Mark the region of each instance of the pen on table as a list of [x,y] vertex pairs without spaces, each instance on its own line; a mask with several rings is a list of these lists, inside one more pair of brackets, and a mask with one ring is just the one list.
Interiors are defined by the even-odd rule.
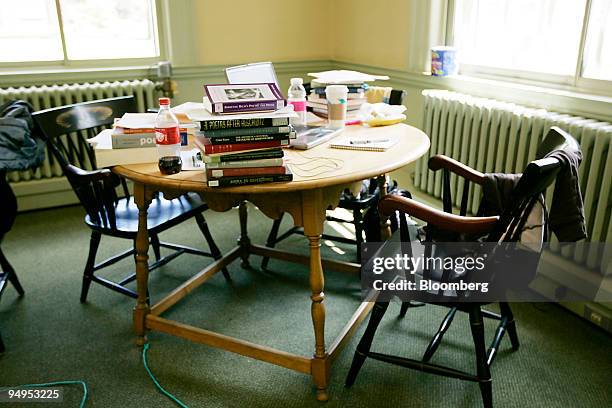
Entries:
[[375,139],[371,140],[350,140],[350,144],[363,144],[378,143],[387,142],[390,140],[388,139]]

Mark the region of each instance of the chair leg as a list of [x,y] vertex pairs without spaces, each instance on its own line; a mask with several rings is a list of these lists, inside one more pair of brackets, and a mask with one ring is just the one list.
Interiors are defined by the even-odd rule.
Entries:
[[5,346],[2,339],[1,332],[0,335],[0,353],[4,352],[5,350]]
[[349,372],[345,381],[345,386],[349,387],[353,385],[360,370],[370,350],[374,337],[376,331],[389,305],[389,302],[376,302],[373,308],[366,330],[357,347]]
[[362,214],[360,209],[353,209],[353,222],[355,226],[356,245],[357,249],[357,263],[361,263],[361,245],[363,242],[363,219]]
[[516,324],[510,306],[507,302],[500,302],[500,309],[501,315],[507,317],[507,322],[506,329],[511,342],[512,347],[514,351],[519,349],[520,345],[516,328]]
[[[284,213],[281,213],[280,217],[274,221],[271,229],[267,238],[266,245],[267,247],[274,248],[278,236],[278,232],[283,218]],[[261,268],[266,270],[269,262],[269,257],[263,257],[261,265]]]
[[98,248],[100,243],[101,237],[101,233],[96,231],[92,231],[90,241],[90,245],[89,252],[83,276],[81,296],[80,297],[80,302],[85,303],[87,298],[88,292],[91,284],[94,271],[95,260]]
[[470,325],[476,354],[477,374],[483,402],[483,406],[486,408],[492,408],[493,401],[492,398],[492,384],[489,367],[487,363],[486,349],[485,346],[484,323],[482,314],[480,309],[480,305],[472,305],[469,312]]
[[154,252],[155,260],[158,261],[161,259],[160,243],[158,235],[155,233],[150,233],[150,241]]
[[[221,252],[217,246],[211,234],[207,224],[202,214],[200,213],[196,213],[195,218],[198,226],[203,235],[215,260],[222,258]],[[222,268],[222,272],[224,276],[227,281],[231,281],[231,277],[229,273],[226,268]]]
[[20,296],[24,296],[24,291],[19,281],[15,271],[11,264],[9,262],[0,248],[0,269],[4,271],[7,275],[6,276],[9,282],[11,282]]

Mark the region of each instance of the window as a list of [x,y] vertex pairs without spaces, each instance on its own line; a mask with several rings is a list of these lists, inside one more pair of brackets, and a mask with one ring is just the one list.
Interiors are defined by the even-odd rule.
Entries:
[[450,42],[459,49],[462,71],[533,79],[577,85],[584,78],[612,81],[612,0],[451,0],[452,38]]
[[87,60],[137,58],[151,58],[159,56],[159,51],[154,0],[19,0],[4,4],[0,11],[0,61],[5,63],[26,62],[78,61]]

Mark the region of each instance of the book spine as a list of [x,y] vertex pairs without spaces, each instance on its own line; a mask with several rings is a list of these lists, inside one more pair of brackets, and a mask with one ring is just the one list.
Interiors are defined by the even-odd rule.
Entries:
[[282,158],[275,158],[271,159],[263,159],[253,160],[237,161],[229,162],[207,163],[206,166],[207,169],[222,169],[254,167],[274,167],[283,166],[284,162]]
[[286,146],[288,146],[289,142],[288,136],[281,140],[263,141],[264,142],[243,143],[217,144],[203,144],[200,138],[197,139],[199,143],[197,143],[198,147],[206,154],[214,154],[236,152],[247,150],[262,149]]
[[[362,87],[356,87],[348,86],[348,92],[351,93],[360,93],[364,92],[367,87],[368,86]],[[319,95],[325,95],[325,91],[326,87],[324,86],[325,87],[321,87],[311,88],[313,92]]]
[[281,141],[286,140],[291,138],[295,138],[295,132],[292,134],[288,133],[276,134],[266,134],[246,135],[224,136],[206,137],[210,144],[215,145],[232,144],[236,143],[240,144],[245,143],[253,143],[273,141]]
[[286,101],[282,99],[280,100],[268,100],[245,102],[219,102],[211,104],[213,113],[236,113],[249,112],[270,111],[274,111],[286,106]]
[[293,175],[291,173],[287,174],[269,175],[251,176],[224,177],[208,180],[208,187],[222,187],[239,186],[253,184],[259,184],[275,182],[288,182],[293,180]]
[[267,127],[272,127],[289,126],[289,118],[254,118],[250,119],[239,119],[217,120],[200,121],[200,131],[206,131],[222,129],[250,128]]
[[111,137],[112,149],[125,149],[145,147],[156,147],[155,134],[112,134]]
[[262,150],[258,151],[244,152],[234,154],[214,156],[203,156],[203,161],[206,163],[233,162],[238,161],[243,161],[265,159],[281,158],[285,156],[283,150],[279,148],[279,149]]
[[289,133],[293,129],[289,126],[269,126],[265,127],[258,127],[243,129],[245,128],[236,128],[224,129],[212,130],[204,131],[204,136],[208,138],[215,138],[225,136],[259,135],[280,134],[285,134]]
[[210,178],[231,177],[242,176],[267,175],[287,174],[286,166],[278,166],[276,167],[253,167],[222,169],[207,169],[207,176]]

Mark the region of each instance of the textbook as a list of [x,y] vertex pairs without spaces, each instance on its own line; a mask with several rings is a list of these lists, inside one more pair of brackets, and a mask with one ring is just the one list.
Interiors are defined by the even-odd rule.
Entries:
[[208,98],[209,106],[205,107],[213,113],[220,114],[230,114],[235,113],[276,111],[286,106],[287,102],[283,97],[276,84],[272,83],[253,83],[251,84],[222,84],[204,85],[204,89]]
[[286,174],[287,170],[286,166],[277,166],[275,167],[255,167],[233,168],[215,169],[207,168],[207,174],[208,178],[232,177],[241,176],[266,175]]
[[207,163],[206,166],[207,169],[234,169],[254,167],[276,167],[283,166],[284,162],[283,158],[272,158],[268,159],[259,159],[253,160],[233,161],[225,162]]
[[118,165],[148,163],[157,162],[158,158],[158,152],[156,147],[144,147],[125,149],[113,149],[111,139],[112,129],[106,129],[94,138],[87,140],[92,145],[97,167],[100,168]]
[[210,137],[205,134],[201,137],[212,145],[233,144],[252,143],[272,141],[280,141],[289,139],[293,139],[297,136],[295,131],[288,133],[266,134],[245,135],[225,136],[220,136]]
[[283,125],[279,126],[250,127],[241,128],[239,125],[232,128],[213,130],[207,130],[203,131],[204,136],[208,138],[215,138],[225,136],[259,135],[278,134],[288,134],[293,130],[291,126],[287,125]]
[[112,149],[126,149],[146,147],[156,147],[156,142],[155,133],[151,132],[135,133],[121,133],[113,132],[111,136]]
[[268,183],[277,182],[288,182],[293,180],[293,174],[289,172],[284,174],[262,175],[245,176],[227,177],[214,178],[207,181],[209,187],[226,187]]
[[216,154],[202,154],[202,161],[208,165],[208,163],[233,162],[266,159],[284,158],[284,153],[282,148],[273,148],[271,149],[261,149],[237,152]]
[[240,119],[231,119],[223,120],[212,117],[210,119],[202,120],[200,122],[200,131],[223,130],[247,128],[272,127],[285,127],[289,125],[289,117],[274,117],[262,118]]
[[195,137],[194,141],[196,145],[203,153],[208,155],[213,154],[235,152],[259,149],[264,149],[269,148],[280,147],[289,145],[289,137],[285,134],[282,139],[278,140],[259,141],[255,142],[241,143],[213,144],[210,139],[200,136]]

